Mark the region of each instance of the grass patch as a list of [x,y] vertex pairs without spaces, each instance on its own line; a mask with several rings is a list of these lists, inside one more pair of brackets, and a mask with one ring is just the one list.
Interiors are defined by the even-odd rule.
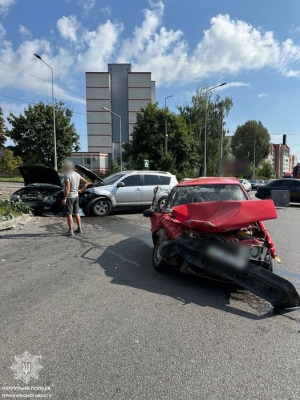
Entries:
[[22,183],[24,182],[22,177],[13,176],[11,177],[0,176],[0,182],[15,182]]
[[21,216],[23,214],[32,214],[31,209],[27,206],[21,201],[11,201],[7,199],[0,199],[0,221],[3,221],[10,220],[17,217]]

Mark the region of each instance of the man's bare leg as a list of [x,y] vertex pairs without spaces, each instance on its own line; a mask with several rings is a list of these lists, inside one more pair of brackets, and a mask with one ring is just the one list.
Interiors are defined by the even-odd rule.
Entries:
[[68,214],[67,216],[67,220],[69,228],[69,231],[72,232],[73,232],[73,218],[72,214]]
[[81,221],[80,214],[76,213],[78,214],[75,214],[76,224],[77,222],[78,229],[81,229]]

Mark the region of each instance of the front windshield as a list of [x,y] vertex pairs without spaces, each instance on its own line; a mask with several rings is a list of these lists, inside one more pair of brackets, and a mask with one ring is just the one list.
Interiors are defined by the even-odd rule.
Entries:
[[172,191],[169,197],[166,205],[164,210],[171,210],[173,207],[185,204],[201,202],[224,201],[234,201],[249,200],[239,185],[227,184],[207,184],[205,185],[183,186],[175,187]]
[[113,174],[104,179],[105,186],[106,185],[111,185],[113,184],[123,177],[124,177],[124,174],[118,173],[114,173],[116,174]]

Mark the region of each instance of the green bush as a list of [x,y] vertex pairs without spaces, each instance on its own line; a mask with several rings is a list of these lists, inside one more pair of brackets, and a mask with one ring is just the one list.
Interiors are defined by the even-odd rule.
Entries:
[[32,214],[31,208],[24,204],[21,200],[17,201],[13,201],[6,199],[0,199],[0,220],[9,220],[17,217],[22,215],[23,214]]

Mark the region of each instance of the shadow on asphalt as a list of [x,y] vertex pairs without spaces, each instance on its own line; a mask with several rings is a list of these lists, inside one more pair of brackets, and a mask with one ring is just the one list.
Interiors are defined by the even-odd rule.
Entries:
[[[202,307],[210,307],[217,308],[223,311],[249,319],[258,320],[269,318],[275,315],[271,307],[268,303],[246,291],[246,292],[239,290],[236,286],[228,285],[174,272],[166,274],[160,274],[155,272],[151,264],[152,249],[140,239],[136,238],[129,238],[108,247],[96,261],[105,272],[106,276],[111,277],[111,284],[123,285],[173,298],[185,304],[193,303]],[[229,300],[230,298],[245,301],[245,296],[247,297],[246,301],[255,304],[250,304],[260,315],[242,310],[233,308]],[[89,259],[89,249],[81,257]]]

